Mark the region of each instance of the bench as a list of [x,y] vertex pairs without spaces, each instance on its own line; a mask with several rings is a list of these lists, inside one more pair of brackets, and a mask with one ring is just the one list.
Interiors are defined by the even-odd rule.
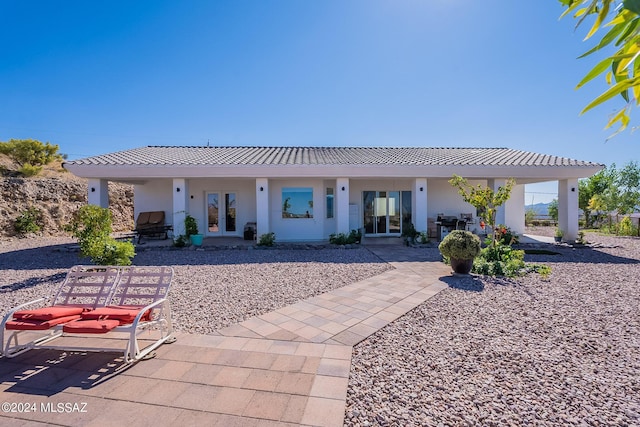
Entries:
[[172,225],[165,225],[165,215],[164,211],[150,211],[148,212],[140,212],[136,221],[136,227],[134,231],[138,237],[138,242],[139,244],[143,236],[152,237],[164,236],[164,240],[168,238],[168,231],[172,230]]
[[[69,271],[65,280],[53,298],[43,298],[23,304],[9,311],[4,317],[0,326],[0,341],[2,345],[2,355],[11,358],[35,348],[42,348],[72,351],[122,351],[126,364],[152,355],[152,351],[164,343],[174,342],[170,308],[167,297],[173,275],[173,268],[164,266],[75,266]],[[123,350],[112,347],[66,345],[61,340],[57,346],[48,343],[59,338],[72,336],[90,338],[105,335],[113,337],[110,333],[125,332],[124,340],[109,340],[110,343],[126,343]],[[146,347],[142,347],[138,337],[144,332],[149,332],[143,339],[152,341]],[[20,344],[19,338],[27,334],[31,339]],[[41,305],[42,307],[28,310],[27,306]],[[159,335],[155,338],[151,335],[154,330]],[[5,342],[5,333],[9,335]],[[50,304],[42,306],[46,302]]]

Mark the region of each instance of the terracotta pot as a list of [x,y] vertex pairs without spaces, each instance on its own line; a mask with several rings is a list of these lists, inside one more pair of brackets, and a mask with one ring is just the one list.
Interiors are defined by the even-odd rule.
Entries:
[[452,269],[455,273],[462,274],[468,274],[471,272],[473,265],[473,259],[458,259],[450,258],[450,262]]

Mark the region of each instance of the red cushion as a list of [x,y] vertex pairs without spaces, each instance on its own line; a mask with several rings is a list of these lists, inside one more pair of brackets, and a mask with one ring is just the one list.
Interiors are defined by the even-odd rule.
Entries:
[[46,330],[56,325],[80,319],[80,315],[72,315],[74,316],[59,317],[54,319],[48,320],[23,319],[17,320],[13,320],[6,322],[6,330]]
[[[119,324],[128,324],[133,322],[140,311],[144,307],[128,306],[107,306],[97,308],[94,310],[86,312],[81,315],[82,319],[90,320],[109,319],[115,319],[121,322]],[[151,310],[147,310],[141,318],[142,321],[146,321],[150,320],[150,314]]]
[[106,333],[119,326],[120,322],[114,319],[106,319],[102,320],[78,320],[68,323],[63,326],[63,331],[67,333],[77,333],[100,334]]
[[30,310],[22,310],[14,313],[13,318],[17,320],[35,320],[46,321],[62,317],[66,317],[81,314],[85,310],[81,307],[73,306],[51,306]]

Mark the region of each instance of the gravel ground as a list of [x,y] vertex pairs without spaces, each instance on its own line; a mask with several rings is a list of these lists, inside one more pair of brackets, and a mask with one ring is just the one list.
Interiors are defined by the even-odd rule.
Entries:
[[471,279],[451,279],[449,288],[355,347],[349,386],[345,426],[385,425],[457,425],[482,426],[523,425],[556,426],[560,425],[639,426],[640,420],[640,239],[606,237],[587,234],[591,247],[576,249],[557,246],[559,255],[526,255],[527,261],[547,264],[554,270],[547,282],[534,275],[509,281],[478,277]]
[[[175,272],[170,299],[176,330],[197,333],[210,333],[219,328],[240,322],[250,317],[269,312],[296,302],[379,274],[392,268],[364,248],[352,249],[282,250],[216,250],[212,251],[172,250],[140,251],[133,261],[138,265],[173,265]],[[83,262],[76,252],[60,251],[74,242],[65,238],[0,239],[0,312],[25,302],[53,293],[64,278],[65,271],[71,266]]]
[[[589,247],[577,249],[555,245],[558,255],[527,255],[527,261],[547,264],[554,270],[547,282],[534,275],[509,281],[478,277],[471,279],[449,279],[450,287],[354,348],[345,426],[374,425],[603,425],[636,426],[640,424],[640,239],[606,237],[588,234]],[[167,264],[175,266],[176,274],[170,297],[178,330],[204,333],[385,271],[390,267],[365,249],[344,250],[330,249],[302,251],[282,250],[250,251],[142,251],[135,259],[136,264]],[[52,291],[64,277],[64,271],[78,262],[77,254],[56,250],[72,242],[66,238],[0,240],[0,306],[2,310]],[[425,259],[437,259],[436,249],[415,249],[424,251]],[[211,307],[211,311],[199,310],[201,318],[192,318],[193,307]]]

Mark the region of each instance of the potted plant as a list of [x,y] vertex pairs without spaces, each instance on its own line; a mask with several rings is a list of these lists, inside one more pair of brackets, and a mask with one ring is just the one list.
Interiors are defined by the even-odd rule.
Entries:
[[443,239],[438,248],[444,257],[448,259],[454,272],[460,274],[469,274],[473,266],[473,260],[481,252],[481,243],[478,236],[468,231],[460,230],[454,230]]
[[555,232],[554,238],[555,242],[561,242],[564,235],[564,231],[559,228],[557,228]]
[[184,221],[185,227],[185,233],[186,235],[194,246],[201,246],[203,239],[203,235],[199,233],[197,222],[195,218],[188,214],[187,214]]

